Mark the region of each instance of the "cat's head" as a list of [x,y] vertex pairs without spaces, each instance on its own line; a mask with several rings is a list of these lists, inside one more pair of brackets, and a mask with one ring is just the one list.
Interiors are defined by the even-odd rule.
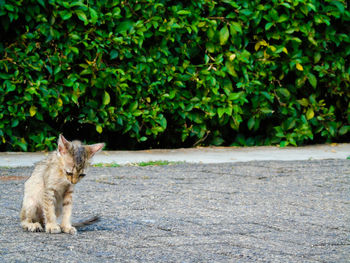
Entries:
[[80,141],[75,141],[69,142],[71,141],[66,140],[62,134],[60,133],[58,143],[58,154],[61,161],[62,167],[63,172],[67,179],[69,181],[73,184],[75,184],[82,179],[85,175],[85,171],[89,164],[90,159],[98,152],[103,148],[105,144],[101,143],[90,145],[82,145]]

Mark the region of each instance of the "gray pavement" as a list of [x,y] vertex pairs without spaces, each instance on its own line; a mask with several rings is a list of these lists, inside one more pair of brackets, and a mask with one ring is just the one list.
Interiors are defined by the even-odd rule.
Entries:
[[206,164],[196,164],[184,163],[162,166],[149,166],[93,167],[85,178],[77,185],[74,200],[74,220],[81,219],[99,213],[102,220],[94,225],[81,229],[76,236],[64,234],[29,233],[21,230],[18,217],[20,208],[25,178],[32,172],[33,167],[0,168],[0,262],[350,262],[350,160],[342,158],[331,160],[277,161],[259,161]]

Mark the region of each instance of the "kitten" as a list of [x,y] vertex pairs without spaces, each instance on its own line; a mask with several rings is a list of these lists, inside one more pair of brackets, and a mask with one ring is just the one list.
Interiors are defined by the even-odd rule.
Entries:
[[[72,234],[76,234],[77,230],[71,223],[72,200],[72,196],[75,184],[81,180],[85,175],[85,171],[89,164],[91,158],[104,147],[104,143],[100,143],[91,145],[83,145],[78,141],[74,141],[70,142],[61,135],[59,137],[57,151],[52,153],[43,161],[37,164],[32,174],[26,182],[24,189],[24,196],[20,215],[22,228],[30,232],[44,231],[44,227],[47,233],[58,233],[63,232]],[[77,224],[76,226],[82,226],[82,224],[88,224],[97,219],[97,216],[86,222]],[[57,222],[57,218],[62,214],[62,221],[60,226]]]

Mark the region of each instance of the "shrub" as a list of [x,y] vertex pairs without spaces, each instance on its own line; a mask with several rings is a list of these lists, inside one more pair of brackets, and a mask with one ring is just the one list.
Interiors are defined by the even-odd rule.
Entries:
[[350,67],[350,13],[345,0],[319,1],[311,0],[235,1],[223,0],[173,1],[167,0],[129,1],[109,0],[89,1],[39,0],[0,0],[0,150],[36,150],[53,149],[57,134],[62,131],[69,137],[83,138],[88,141],[104,140],[110,148],[175,147],[197,145],[260,145],[264,144],[297,145],[308,143],[345,140],[349,133],[350,107],[349,97]]

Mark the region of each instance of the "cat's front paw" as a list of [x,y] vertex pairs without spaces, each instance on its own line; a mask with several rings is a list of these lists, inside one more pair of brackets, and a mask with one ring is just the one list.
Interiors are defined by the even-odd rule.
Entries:
[[76,228],[72,226],[61,226],[62,230],[64,233],[68,233],[72,235],[75,235],[77,232]]
[[54,234],[61,233],[61,228],[58,224],[54,224],[50,223],[52,224],[48,223],[50,224],[46,224],[45,229],[46,233],[52,233]]
[[23,229],[24,229],[31,232],[42,232],[43,230],[43,229],[40,223],[36,222],[37,223],[29,223],[25,221],[21,223]]

